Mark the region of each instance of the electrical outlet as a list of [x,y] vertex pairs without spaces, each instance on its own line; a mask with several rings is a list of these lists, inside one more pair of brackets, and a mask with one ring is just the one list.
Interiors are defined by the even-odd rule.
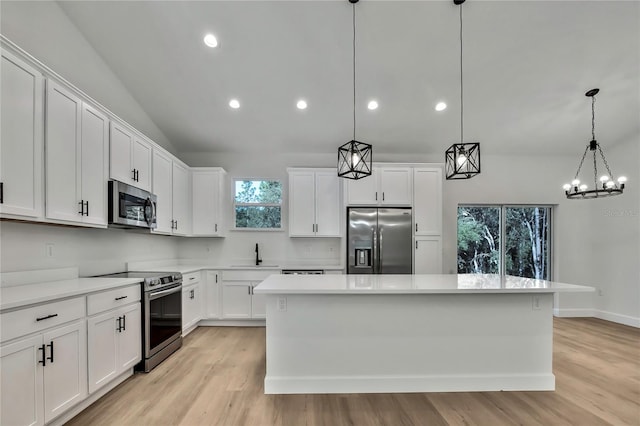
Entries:
[[540,297],[536,295],[534,295],[532,299],[532,309],[535,310],[539,310],[541,309],[540,302]]
[[55,247],[53,243],[46,243],[45,246],[45,256],[51,258],[55,257],[54,256],[54,247]]
[[286,297],[279,297],[277,300],[277,310],[279,311],[283,311],[283,312],[287,310],[287,301]]

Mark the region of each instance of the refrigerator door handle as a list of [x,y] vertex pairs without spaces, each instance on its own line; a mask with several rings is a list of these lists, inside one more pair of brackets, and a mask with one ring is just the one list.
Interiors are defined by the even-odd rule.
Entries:
[[372,243],[373,253],[373,258],[371,264],[371,268],[373,274],[377,273],[378,261],[378,254],[377,235],[376,228],[372,226],[372,239],[373,245]]
[[381,226],[379,229],[379,241],[378,258],[379,262],[378,263],[379,267],[378,268],[378,273],[382,273],[381,269],[382,269],[383,254],[382,250],[383,242],[383,229]]

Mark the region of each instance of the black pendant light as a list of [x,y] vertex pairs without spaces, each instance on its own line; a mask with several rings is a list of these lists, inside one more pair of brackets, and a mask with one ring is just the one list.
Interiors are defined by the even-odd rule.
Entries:
[[[571,184],[565,184],[563,188],[568,199],[584,199],[608,197],[622,194],[625,187],[626,177],[620,176],[616,181],[611,171],[600,146],[595,137],[595,97],[598,93],[600,89],[594,88],[585,93],[585,96],[592,98],[592,139],[587,146],[584,152],[575,175],[574,179]],[[581,183],[578,177],[588,151],[591,151],[593,155],[593,177],[594,189],[590,189],[586,183]],[[598,152],[606,169],[608,174],[603,175],[598,180],[597,159],[596,151]],[[600,186],[598,184],[599,180]]]
[[366,143],[357,141],[355,133],[356,133],[356,52],[355,5],[359,0],[348,0],[352,5],[353,35],[353,139],[338,148],[338,176],[345,178],[357,180],[371,175],[372,171],[372,146]]
[[460,143],[455,143],[448,148],[445,153],[445,175],[447,180],[458,179],[468,179],[480,173],[480,142],[464,143],[463,130],[463,30],[462,5],[465,0],[453,0],[453,3],[460,6],[460,105]]

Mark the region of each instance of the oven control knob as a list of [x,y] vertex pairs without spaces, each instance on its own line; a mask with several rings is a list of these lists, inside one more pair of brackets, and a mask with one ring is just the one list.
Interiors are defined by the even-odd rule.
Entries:
[[160,284],[160,280],[158,279],[151,279],[150,282],[150,286],[156,286]]

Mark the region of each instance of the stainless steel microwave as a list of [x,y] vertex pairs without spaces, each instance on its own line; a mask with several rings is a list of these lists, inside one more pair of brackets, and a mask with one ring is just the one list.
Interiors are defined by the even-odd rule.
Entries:
[[108,182],[108,204],[109,208],[108,213],[108,218],[109,226],[115,227],[132,228],[144,228],[153,229],[157,228],[156,211],[157,196],[146,191],[118,181],[112,180]]

